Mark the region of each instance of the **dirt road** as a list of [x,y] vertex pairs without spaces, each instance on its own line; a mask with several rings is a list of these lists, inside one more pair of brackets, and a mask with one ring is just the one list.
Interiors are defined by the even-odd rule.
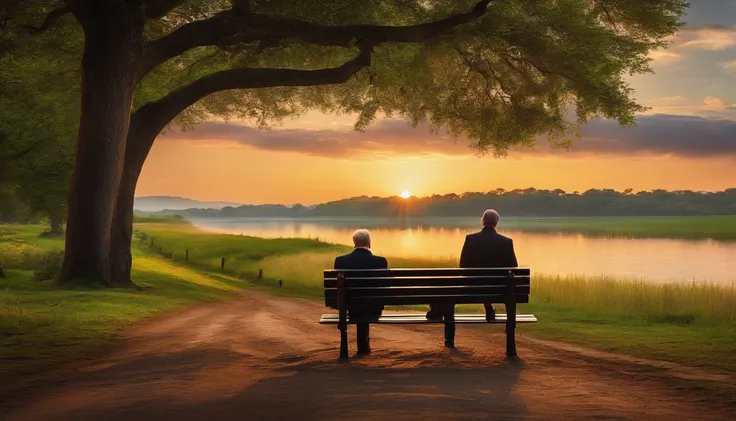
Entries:
[[[459,327],[456,351],[442,348],[441,326],[380,326],[372,328],[373,355],[343,363],[337,361],[339,334],[335,327],[316,324],[324,308],[315,302],[274,297],[265,293],[246,292],[238,301],[190,309],[131,328],[122,344],[99,358],[75,366],[38,381],[31,391],[5,401],[0,409],[0,419],[21,420],[210,420],[409,420],[531,419],[536,420],[655,420],[736,419],[736,409],[702,393],[696,395],[682,387],[682,378],[699,379],[698,371],[670,365],[658,365],[520,337],[518,351],[524,362],[506,362],[503,352],[504,337],[498,328]],[[736,387],[736,378],[727,372],[716,376],[725,388]],[[354,352],[354,330],[351,326],[351,352]]]

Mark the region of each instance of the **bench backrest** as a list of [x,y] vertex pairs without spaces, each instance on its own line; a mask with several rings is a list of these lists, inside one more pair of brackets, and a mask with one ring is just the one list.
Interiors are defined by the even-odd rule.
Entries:
[[466,304],[475,303],[505,303],[509,301],[509,294],[512,290],[516,303],[528,303],[530,290],[530,268],[428,268],[416,269],[405,269],[333,270],[324,270],[325,306],[338,309],[338,274],[344,274],[344,292],[348,307],[352,305],[372,304],[377,305],[408,305],[442,303]]

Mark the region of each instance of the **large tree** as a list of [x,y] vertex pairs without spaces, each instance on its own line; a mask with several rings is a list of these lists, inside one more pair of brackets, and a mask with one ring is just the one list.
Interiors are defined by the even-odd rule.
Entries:
[[37,30],[46,30],[72,16],[86,36],[81,67],[81,111],[73,180],[70,193],[66,252],[60,283],[83,279],[114,285],[130,284],[130,247],[133,196],[140,171],[156,136],[182,112],[191,123],[214,113],[244,117],[260,122],[309,108],[358,113],[357,128],[365,128],[378,114],[397,115],[416,125],[422,121],[469,140],[478,151],[500,153],[515,145],[531,143],[537,134],[546,134],[551,140],[565,144],[572,129],[595,115],[630,124],[641,107],[633,101],[625,76],[649,71],[648,52],[664,46],[666,37],[674,33],[686,5],[684,0],[601,0],[367,1],[207,0],[67,0],[43,19]]

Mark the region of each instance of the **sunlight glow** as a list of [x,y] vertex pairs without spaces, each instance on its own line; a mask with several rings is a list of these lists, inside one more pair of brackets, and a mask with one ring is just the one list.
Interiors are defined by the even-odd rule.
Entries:
[[410,192],[405,190],[399,196],[404,199],[408,199],[411,195],[411,193]]

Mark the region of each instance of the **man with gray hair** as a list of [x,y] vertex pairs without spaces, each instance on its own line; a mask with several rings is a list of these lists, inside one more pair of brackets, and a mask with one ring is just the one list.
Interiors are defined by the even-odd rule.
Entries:
[[[467,235],[461,252],[460,263],[460,268],[512,268],[518,266],[512,239],[495,232],[500,218],[497,211],[489,209],[483,212],[481,220],[483,227],[481,231],[476,233]],[[427,318],[442,318],[446,321],[445,332],[445,346],[454,347],[455,326],[454,321],[454,304],[446,307],[432,306],[427,314]],[[485,304],[486,314],[486,320],[491,321],[495,319],[495,311],[491,304]]]
[[[384,269],[388,268],[387,260],[383,257],[373,255],[370,250],[371,244],[371,236],[369,231],[364,229],[358,229],[353,235],[354,250],[349,254],[337,257],[334,264],[334,269]],[[357,340],[358,354],[364,355],[371,353],[369,333],[370,323],[358,323],[356,328],[357,332]],[[362,317],[380,317],[384,306],[362,306],[360,307],[348,307],[349,317],[353,318]]]

